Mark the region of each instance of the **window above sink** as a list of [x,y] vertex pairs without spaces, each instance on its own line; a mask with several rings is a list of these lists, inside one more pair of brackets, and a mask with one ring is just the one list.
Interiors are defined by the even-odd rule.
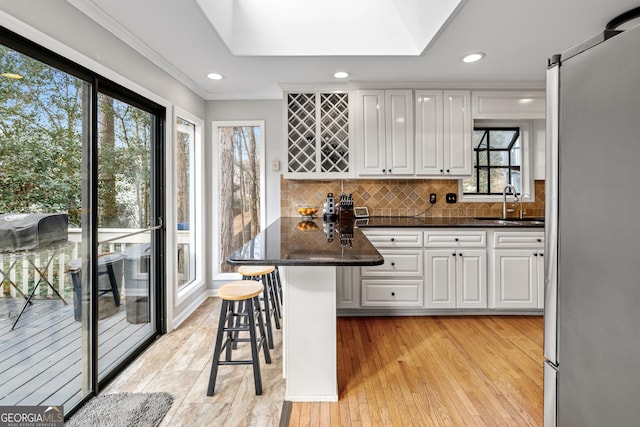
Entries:
[[534,202],[536,193],[533,189],[532,138],[532,121],[504,121],[476,120],[474,125],[473,142],[473,168],[472,177],[460,180],[459,191],[461,202],[494,202],[502,200],[503,190],[506,185],[512,185],[516,188],[518,197],[522,197],[524,202]]

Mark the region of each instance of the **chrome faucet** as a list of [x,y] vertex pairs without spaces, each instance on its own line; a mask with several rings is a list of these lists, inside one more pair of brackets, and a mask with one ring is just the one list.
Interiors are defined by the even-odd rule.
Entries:
[[519,218],[521,218],[522,220],[523,214],[522,199],[521,197],[519,198],[516,191],[515,187],[513,185],[507,184],[503,189],[503,214],[502,216],[505,220],[507,217],[507,206],[506,201],[507,189],[510,189],[512,194],[513,194],[515,201],[520,203],[520,207]]

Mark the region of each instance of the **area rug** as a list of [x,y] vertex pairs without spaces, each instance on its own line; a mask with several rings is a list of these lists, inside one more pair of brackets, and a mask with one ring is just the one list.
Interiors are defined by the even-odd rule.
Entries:
[[164,417],[173,403],[173,398],[169,393],[122,393],[99,395],[88,402],[66,422],[64,426],[77,427],[82,427],[86,426],[97,427],[156,427]]

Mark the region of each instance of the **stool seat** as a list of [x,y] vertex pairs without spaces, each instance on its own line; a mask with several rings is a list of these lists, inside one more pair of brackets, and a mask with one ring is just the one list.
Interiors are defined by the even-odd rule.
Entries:
[[239,301],[253,298],[261,294],[265,287],[259,282],[251,280],[240,280],[227,283],[218,289],[218,297],[225,300],[234,301]]
[[243,266],[240,266],[237,271],[244,276],[261,276],[272,273],[275,269],[275,266],[247,265]]

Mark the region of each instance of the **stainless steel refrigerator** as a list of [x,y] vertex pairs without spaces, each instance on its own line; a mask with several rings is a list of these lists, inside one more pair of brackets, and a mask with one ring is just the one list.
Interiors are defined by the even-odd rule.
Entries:
[[551,57],[547,75],[546,227],[544,385],[545,427],[598,426],[640,426],[640,26],[620,33],[607,32],[565,53]]

